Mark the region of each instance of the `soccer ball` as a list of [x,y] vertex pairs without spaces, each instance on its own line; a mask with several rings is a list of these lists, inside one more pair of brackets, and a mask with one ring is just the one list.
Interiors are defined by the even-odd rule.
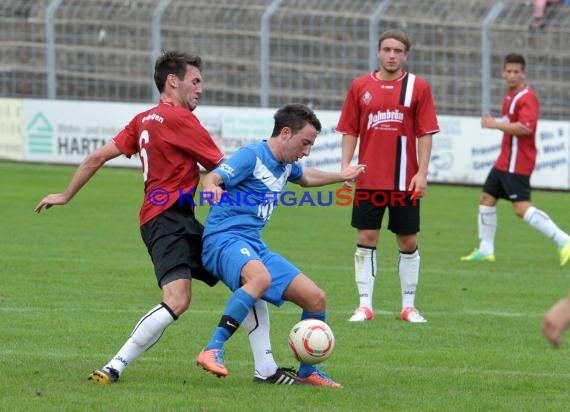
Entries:
[[312,318],[303,320],[294,325],[289,334],[289,346],[295,358],[303,363],[312,365],[322,362],[330,356],[334,348],[335,340],[332,330],[325,322]]

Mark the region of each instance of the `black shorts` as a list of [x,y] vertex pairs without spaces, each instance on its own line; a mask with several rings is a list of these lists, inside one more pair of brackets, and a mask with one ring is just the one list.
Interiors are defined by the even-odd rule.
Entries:
[[419,198],[401,191],[393,191],[365,190],[359,189],[355,191],[353,203],[351,226],[361,230],[376,230],[380,229],[385,210],[388,209],[389,213],[389,220],[388,229],[396,234],[403,235],[417,234],[420,230],[420,202]]
[[203,268],[201,259],[203,226],[195,217],[189,205],[179,206],[176,202],[173,206],[140,227],[142,237],[153,263],[159,287],[161,286],[161,280],[170,270],[182,265],[190,267],[191,277],[202,281],[211,286],[215,285],[219,280]]
[[512,202],[523,201],[530,201],[531,197],[530,176],[499,171],[494,166],[489,173],[483,187],[483,192],[487,193],[496,198],[500,198],[508,200]]

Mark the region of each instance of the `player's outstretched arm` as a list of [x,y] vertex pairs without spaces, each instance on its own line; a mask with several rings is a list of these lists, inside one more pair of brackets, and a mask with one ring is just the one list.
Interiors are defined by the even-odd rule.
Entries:
[[366,166],[362,164],[352,166],[345,167],[340,173],[327,172],[312,168],[307,168],[303,169],[303,176],[293,183],[298,184],[303,187],[310,187],[321,186],[329,184],[352,180],[365,171]]
[[562,299],[552,306],[545,315],[541,326],[542,332],[546,339],[556,348],[560,347],[561,343],[561,336],[570,324],[570,296]]
[[122,153],[112,140],[100,148],[88,155],[79,166],[64,193],[60,193],[47,195],[42,199],[34,209],[35,213],[39,214],[43,208],[49,209],[52,205],[66,205],[74,196],[107,161],[117,157]]
[[[341,171],[349,167],[355,152],[356,147],[357,143],[357,139],[355,136],[347,134],[343,134],[342,139],[342,144],[341,167]],[[349,189],[352,189],[352,180],[346,180],[343,182],[343,186]]]
[[488,129],[494,129],[513,135],[520,137],[524,136],[528,136],[532,134],[531,130],[523,125],[519,122],[506,123],[500,120],[495,119],[491,114],[487,114],[481,118],[481,127]]

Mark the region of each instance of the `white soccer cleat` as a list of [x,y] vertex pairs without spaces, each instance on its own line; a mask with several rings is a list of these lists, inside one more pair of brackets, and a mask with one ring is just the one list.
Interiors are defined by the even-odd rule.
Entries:
[[369,308],[364,306],[361,306],[354,311],[354,313],[349,319],[350,322],[360,322],[372,320],[376,317],[375,316],[374,312]]
[[401,312],[400,316],[402,320],[412,323],[426,323],[427,321],[419,312],[416,308],[415,308],[411,306],[406,308]]

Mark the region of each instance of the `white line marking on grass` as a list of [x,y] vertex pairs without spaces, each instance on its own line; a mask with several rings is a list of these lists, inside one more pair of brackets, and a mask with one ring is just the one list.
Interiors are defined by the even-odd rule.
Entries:
[[423,373],[431,375],[438,375],[442,374],[451,375],[502,376],[500,377],[520,377],[543,378],[570,378],[570,373],[537,372],[533,372],[516,370],[488,370],[464,368],[459,368],[455,369],[449,368],[439,368],[412,366],[408,367],[392,366],[382,365],[380,369],[399,372],[414,373]]
[[[26,313],[49,312],[63,312],[67,310],[78,310],[78,307],[35,307],[27,306],[25,307],[0,307],[0,312],[11,312]],[[85,312],[106,313],[127,313],[142,312],[146,309],[108,309],[102,308],[100,309],[86,308],[80,307],[81,311]]]
[[[86,351],[84,352],[57,351],[51,350],[35,350],[31,351],[27,350],[20,350],[7,349],[3,350],[0,350],[0,356],[10,357],[9,356],[21,358],[25,357],[30,358],[55,359],[96,359],[103,360],[109,358],[109,353],[95,353]],[[154,362],[163,361],[160,357],[146,355],[137,360],[137,363],[149,361]]]
[[464,313],[470,315],[482,315],[486,316],[507,317],[529,317],[542,316],[542,314],[535,314],[515,312],[492,311],[465,310]]
[[[488,311],[465,309],[460,315],[479,316],[506,317],[521,318],[543,317],[543,313],[533,313],[513,312],[486,310]],[[69,307],[43,307],[35,306],[13,307],[0,307],[0,313],[4,312],[9,313],[27,313],[50,312],[61,312],[67,310],[74,309]],[[82,308],[81,310],[86,313],[142,313],[147,309],[146,307],[127,309],[99,308]],[[219,310],[215,309],[189,309],[188,316],[192,313],[199,314],[220,314]],[[290,308],[283,308],[279,309],[279,313],[290,315],[293,314],[300,314],[300,309],[292,307]],[[380,310],[376,309],[375,314],[383,316],[399,316],[399,312]],[[423,313],[429,316],[449,316],[449,312],[443,312],[427,311]],[[327,314],[351,314],[350,310],[335,309],[333,310],[327,310]]]
[[[411,366],[398,366],[382,365],[378,369],[390,372],[403,372],[408,374],[413,373],[424,374],[430,376],[438,376],[440,375],[455,376],[459,375],[464,376],[499,376],[497,377],[545,378],[566,379],[570,378],[570,373],[537,372],[517,370],[491,370],[467,368],[451,368]],[[232,359],[229,363],[243,367],[251,367],[252,361],[246,360]]]
[[[411,366],[397,366],[383,365],[379,368],[381,371],[411,373],[432,376],[444,375],[451,376],[489,376],[523,378],[531,378],[542,379],[540,378],[570,379],[570,373],[535,372],[516,370],[491,370],[464,368],[451,368]],[[68,360],[72,359],[101,361],[106,358],[109,354],[83,352],[49,351],[41,351],[9,350],[0,350],[0,356],[5,357],[15,357],[23,359],[27,358],[31,359],[40,358],[44,360],[49,359],[64,359]],[[163,362],[163,358],[152,356],[146,354],[137,359],[137,364],[142,363],[154,363]],[[227,362],[232,365],[243,367],[252,367],[252,360],[233,359]]]

